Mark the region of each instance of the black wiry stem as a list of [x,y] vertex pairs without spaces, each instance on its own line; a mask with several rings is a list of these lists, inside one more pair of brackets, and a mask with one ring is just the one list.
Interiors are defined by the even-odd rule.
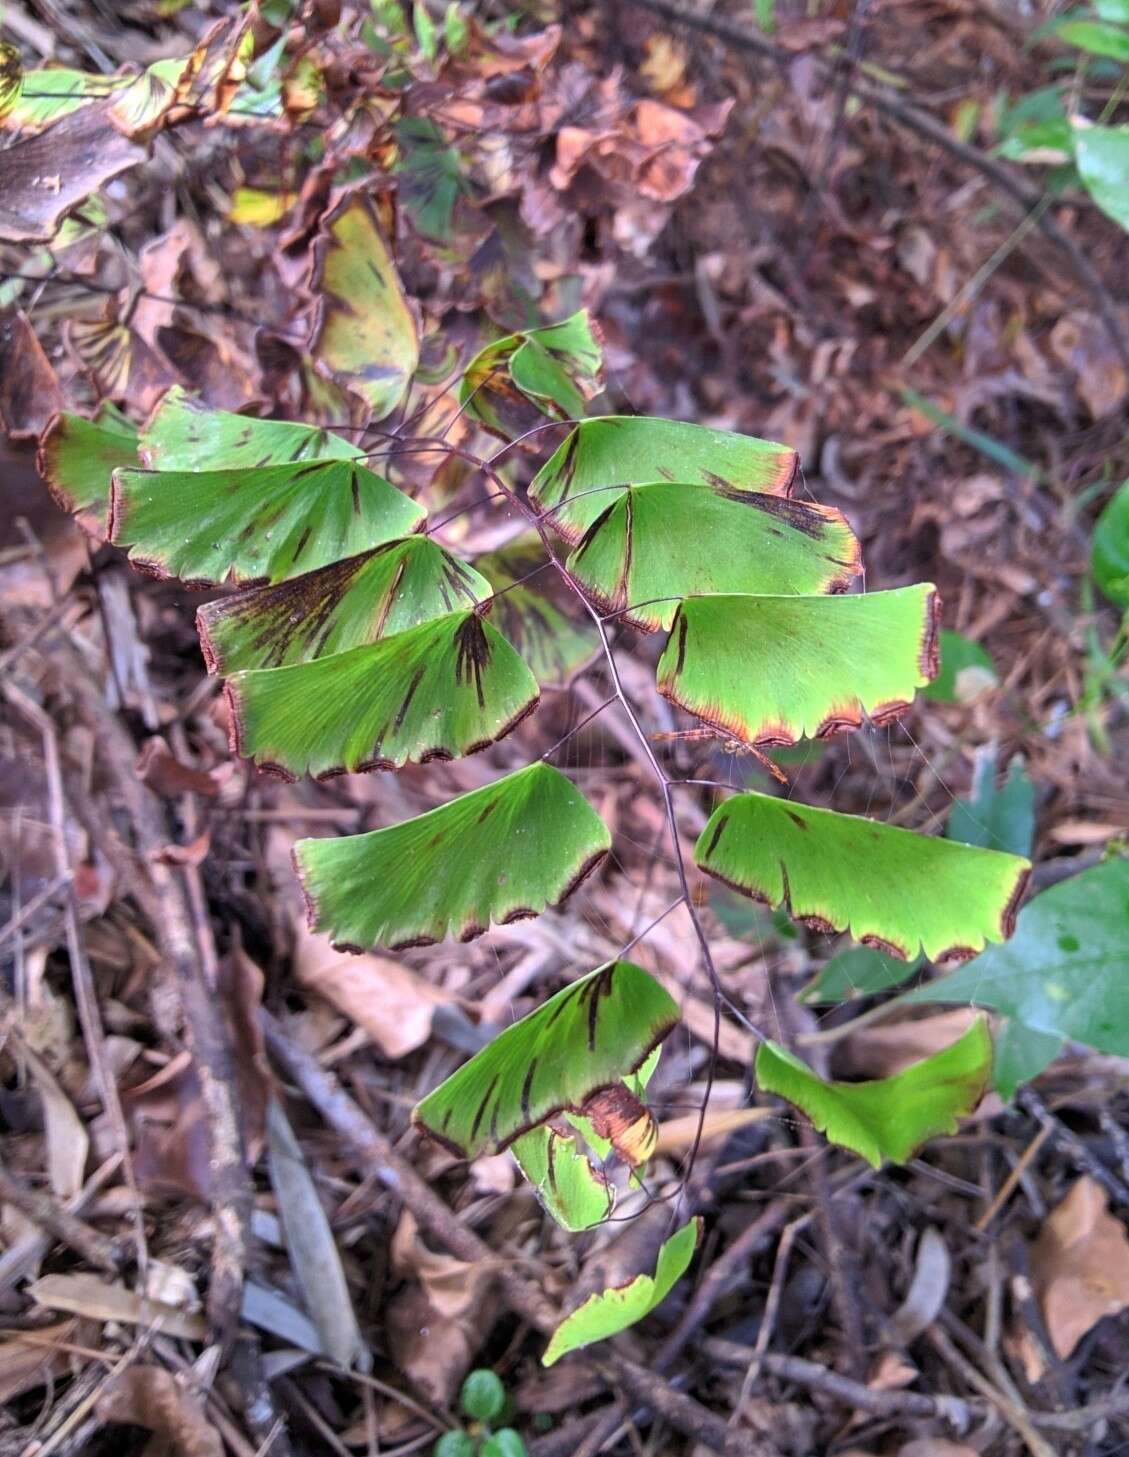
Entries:
[[692,1166],[700,1146],[706,1114],[714,1080],[721,1026],[721,1005],[725,995],[706,934],[692,897],[673,800],[674,784],[655,754],[649,739],[624,689],[604,618],[589,599],[583,587],[556,553],[543,519],[501,476],[493,463],[496,458],[483,459],[464,449],[443,441],[442,446],[482,472],[535,529],[552,564],[592,620],[599,635],[616,699],[624,712],[661,789],[669,835],[674,855],[680,890],[679,900],[686,907],[713,993],[714,1029],[704,1093],[699,1110],[698,1124],[687,1162]]

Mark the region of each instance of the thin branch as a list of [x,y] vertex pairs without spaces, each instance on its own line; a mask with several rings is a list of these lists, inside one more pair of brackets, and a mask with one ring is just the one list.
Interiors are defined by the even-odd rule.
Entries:
[[33,1189],[17,1178],[0,1164],[0,1203],[10,1204],[62,1243],[68,1246],[88,1264],[111,1274],[117,1273],[123,1263],[124,1254],[121,1242],[107,1238],[45,1192]]

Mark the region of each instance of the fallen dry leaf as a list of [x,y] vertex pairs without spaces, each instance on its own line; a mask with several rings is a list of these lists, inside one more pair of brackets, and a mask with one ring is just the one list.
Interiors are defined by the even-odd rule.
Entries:
[[206,1334],[206,1323],[203,1317],[142,1297],[119,1283],[108,1283],[94,1274],[78,1273],[43,1277],[28,1287],[28,1293],[37,1304],[45,1308],[73,1313],[100,1322],[118,1322],[155,1330],[178,1339],[202,1341]]
[[423,1046],[430,1036],[434,1009],[451,999],[407,967],[387,957],[372,954],[350,955],[334,950],[327,937],[311,934],[301,922],[295,930],[294,971],[296,979],[305,989],[318,994],[367,1033],[385,1058],[394,1061]]
[[4,1406],[25,1392],[34,1390],[62,1376],[71,1365],[80,1366],[83,1359],[61,1348],[75,1344],[79,1323],[75,1318],[31,1331],[7,1331],[0,1343],[0,1405]]
[[114,177],[143,160],[147,152],[116,129],[108,115],[109,103],[103,102],[82,107],[44,131],[16,143],[4,152],[4,200],[0,207],[0,240],[19,242],[51,240],[65,215]]
[[171,1372],[155,1366],[134,1366],[120,1373],[98,1400],[96,1410],[103,1422],[143,1427],[164,1439],[168,1451],[178,1457],[223,1457],[224,1448],[219,1433],[207,1419],[201,1397],[186,1384],[181,1384]]
[[489,1335],[497,1302],[488,1289],[494,1272],[482,1263],[471,1264],[432,1250],[424,1244],[414,1217],[405,1208],[391,1242],[393,1272],[410,1281],[390,1300],[386,1314],[392,1353],[399,1368],[438,1404],[449,1404],[479,1347]]
[[1129,1305],[1129,1237],[1122,1222],[1108,1213],[1105,1193],[1093,1178],[1080,1177],[1059,1205],[1049,1214],[1031,1251],[1031,1269],[1049,1335],[1056,1352],[1063,1360],[1071,1355],[1081,1338],[1103,1317],[1119,1313]]
[[64,408],[65,401],[58,378],[23,311],[10,309],[0,313],[0,424],[12,439],[36,438],[44,430],[52,416]]

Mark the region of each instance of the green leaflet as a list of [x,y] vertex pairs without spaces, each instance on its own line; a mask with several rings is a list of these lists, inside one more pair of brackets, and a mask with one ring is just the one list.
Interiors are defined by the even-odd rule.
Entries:
[[419,360],[419,337],[415,316],[405,296],[372,202],[365,194],[354,193],[344,198],[324,219],[314,243],[311,291],[318,299],[310,349],[318,363],[367,403],[373,423],[385,418],[402,400]]
[[[102,99],[129,86],[133,78],[126,76],[102,76],[60,67],[52,67],[20,72],[18,51],[4,44],[0,49],[0,129],[29,136],[42,131],[55,122],[94,101]],[[13,90],[12,70],[15,74]]]
[[537,473],[530,486],[530,497],[547,515],[548,523],[573,545],[628,485],[663,480],[707,484],[732,491],[789,496],[799,462],[795,451],[786,446],[748,436],[656,417],[636,416],[603,416],[581,422]]
[[956,1131],[959,1118],[972,1112],[985,1091],[992,1061],[992,1043],[985,1018],[978,1018],[960,1039],[948,1047],[886,1079],[855,1083],[822,1080],[796,1056],[769,1040],[758,1048],[755,1069],[757,1084],[761,1091],[778,1095],[802,1110],[830,1141],[857,1153],[876,1169],[886,1160],[903,1164],[932,1136]]
[[635,1070],[679,1022],[678,1008],[666,990],[641,968],[627,961],[610,962],[572,983],[501,1034],[416,1106],[412,1122],[457,1154],[467,1159],[501,1151],[522,1134],[566,1110],[580,1112],[589,1096]]
[[115,406],[107,402],[102,404],[91,419],[67,413],[56,415],[42,436],[37,457],[37,468],[53,497],[64,510],[75,514],[80,525],[93,534],[104,536],[108,519],[111,475],[115,469],[137,463],[137,428]]
[[[519,650],[541,685],[562,686],[599,648],[599,637],[575,596],[562,608],[552,596],[559,585],[555,572],[536,533],[524,533],[496,551],[475,558],[475,564],[494,585],[497,593],[491,608],[491,620]],[[518,586],[511,585],[543,565],[543,569]]]
[[1124,991],[1129,979],[1129,860],[1113,860],[1084,871],[1036,896],[1020,913],[1014,937],[1007,945],[989,948],[968,965],[903,997],[905,1003],[970,1003],[1000,1011],[1045,1036],[1079,1041],[1104,1053],[1129,1057],[1129,1002]]
[[235,751],[281,777],[332,777],[341,773],[400,768],[406,763],[458,757],[479,751],[511,732],[538,704],[537,682],[510,643],[472,611],[446,615],[370,644],[308,662],[271,669],[241,671],[226,681]]
[[144,471],[121,468],[114,473],[109,523],[110,541],[130,547],[130,561],[145,571],[203,584],[264,579],[274,582],[322,567],[418,529],[425,518],[421,506],[355,460],[304,460],[293,464],[235,468]]
[[615,1190],[607,1176],[595,1167],[572,1136],[559,1132],[547,1124],[542,1124],[517,1138],[510,1148],[525,1178],[532,1184],[543,1207],[560,1226],[571,1232],[583,1231],[606,1221],[614,1210]]
[[610,849],[611,837],[602,819],[562,772],[540,761],[400,824],[363,834],[298,841],[294,858],[306,896],[311,929],[328,933],[338,947],[360,951],[377,945],[395,949],[435,943],[451,935],[465,942],[498,925],[537,915],[549,905],[560,903],[593,871]]
[[584,414],[587,399],[598,390],[601,380],[602,349],[585,309],[558,324],[513,334],[487,345],[469,364],[460,385],[460,402],[468,416],[504,438],[513,438],[529,426],[530,406],[545,416],[568,420]]
[[632,1326],[659,1306],[688,1268],[699,1240],[702,1224],[701,1216],[696,1216],[661,1245],[654,1275],[639,1275],[622,1286],[612,1287],[591,1296],[556,1327],[541,1363],[548,1367],[570,1352],[608,1338]]
[[694,849],[695,864],[734,889],[774,906],[787,903],[792,915],[821,931],[846,930],[857,940],[908,960],[922,950],[932,961],[970,957],[991,941],[1009,936],[1030,867],[1026,859],[889,826],[875,821],[750,792],[731,797],[713,812]]
[[1105,506],[1095,524],[1092,542],[1092,571],[1097,585],[1110,601],[1123,608],[1129,607],[1129,481],[1125,481]]
[[196,621],[209,672],[224,674],[240,669],[276,667],[341,652],[398,632],[490,597],[492,588],[485,578],[426,536],[416,535],[389,541],[369,551],[273,585],[249,587],[199,608]]
[[315,460],[354,459],[362,455],[359,448],[328,430],[288,421],[263,420],[209,407],[176,385],[164,395],[142,431],[140,443],[142,460],[149,468],[164,471],[230,470]]
[[574,1233],[608,1220],[616,1203],[616,1189],[601,1169],[594,1166],[584,1146],[604,1165],[616,1154],[634,1170],[651,1155],[658,1131],[654,1118],[640,1102],[662,1052],[657,1045],[634,1073],[621,1080],[630,1098],[624,1099],[614,1084],[610,1101],[614,1113],[618,1113],[615,1141],[600,1134],[589,1116],[566,1112],[563,1119],[581,1137],[583,1144],[562,1129],[544,1123],[519,1137],[510,1148],[525,1177],[532,1183],[543,1207],[558,1224]]
[[1095,55],[1107,57],[1124,62],[1129,60],[1129,32],[1115,25],[1096,20],[1065,17],[1053,25],[1052,30],[1063,41]]
[[1129,230],[1129,126],[1086,126],[1075,124],[1073,130],[1076,163],[1082,182],[1099,208],[1125,229]]
[[657,689],[665,697],[730,736],[753,745],[791,744],[803,737],[824,737],[861,726],[864,713],[879,725],[891,722],[910,707],[915,693],[936,674],[938,602],[934,587],[921,584],[896,590],[851,596],[705,596],[688,598],[678,605],[669,640],[657,666]]
[[710,485],[662,482],[629,487],[594,521],[568,559],[569,570],[606,612],[625,612],[624,621],[648,631],[671,626],[679,598],[715,593],[809,594],[843,590],[859,570],[859,545],[841,513],[832,508]]

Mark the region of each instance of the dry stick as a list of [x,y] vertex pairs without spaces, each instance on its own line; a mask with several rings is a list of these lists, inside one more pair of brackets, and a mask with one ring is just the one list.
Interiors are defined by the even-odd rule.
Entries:
[[939,1326],[935,1325],[928,1331],[928,1338],[945,1361],[959,1372],[965,1380],[996,1408],[1007,1422],[1026,1444],[1032,1457],[1057,1457],[1054,1451],[1035,1429],[1030,1412],[1014,1403],[991,1382],[976,1366],[963,1355]]
[[[931,115],[901,101],[885,89],[855,77],[849,87],[857,98],[981,173],[1027,212],[1039,207],[1043,193],[1016,176],[1009,167],[959,139]],[[1075,241],[1045,212],[1037,218],[1038,227],[1048,239],[1066,255],[1077,278],[1090,295],[1110,339],[1122,363],[1129,369],[1129,344],[1119,320],[1117,308],[1100,275]],[[734,47],[759,54],[783,67],[792,63],[796,57],[767,40],[725,20],[685,9],[669,0],[620,0],[710,35]],[[826,72],[831,65],[815,56],[815,63]]]
[[[783,1380],[821,1393],[844,1405],[881,1417],[940,1418],[960,1432],[968,1428],[973,1411],[971,1405],[961,1398],[873,1388],[839,1374],[815,1362],[789,1355],[766,1352],[759,1360],[764,1369]],[[739,1343],[709,1336],[702,1344],[703,1354],[710,1360],[724,1367],[738,1369],[748,1365],[749,1348]]]
[[208,1321],[219,1343],[228,1349],[235,1336],[239,1320],[253,1191],[244,1153],[231,1046],[213,991],[206,983],[195,928],[182,879],[158,858],[170,840],[162,806],[135,772],[136,747],[122,723],[107,705],[76,651],[67,649],[73,672],[71,681],[95,725],[103,762],[130,814],[141,855],[139,880],[131,887],[144,906],[156,932],[161,949],[174,968],[185,1017],[187,1039],[199,1083],[209,1137],[209,1163],[212,1180],[211,1204],[215,1228],[211,1257],[208,1302]]
[[74,878],[69,870],[59,875],[22,906],[0,929],[0,945],[18,933],[37,912],[61,890],[68,886]]
[[31,1188],[0,1165],[0,1203],[10,1204],[80,1256],[88,1264],[112,1274],[117,1272],[123,1261],[123,1252],[120,1242],[102,1235],[46,1193]]
[[[365,1170],[407,1206],[423,1229],[465,1263],[487,1263],[495,1269],[499,1286],[510,1307],[538,1330],[549,1334],[559,1324],[560,1316],[536,1285],[505,1264],[499,1264],[497,1254],[457,1217],[364,1113],[333,1074],[328,1073],[313,1055],[298,1047],[269,1012],[259,1014],[270,1053],[328,1124],[350,1145]],[[747,1434],[730,1432],[719,1417],[669,1385],[661,1377],[614,1353],[609,1353],[598,1363],[608,1371],[609,1379],[681,1431],[721,1453],[745,1457],[768,1457],[764,1447]]]
[[[148,1257],[142,1200],[130,1157],[128,1131],[114,1073],[107,1060],[104,1028],[79,919],[73,878],[69,878],[64,890],[64,920],[75,1000],[88,1058],[98,1091],[122,1158],[123,1173],[133,1206],[133,1236],[140,1275],[144,1279]],[[72,877],[67,842],[62,769],[56,727],[47,713],[11,682],[2,687],[7,700],[41,736],[47,782],[49,815],[54,838],[57,877]]]
[[1026,1088],[1017,1095],[1016,1102],[1025,1111],[1033,1115],[1044,1129],[1048,1129],[1053,1140],[1061,1146],[1077,1167],[1101,1185],[1116,1205],[1129,1206],[1129,1189],[1121,1179],[1112,1173],[1056,1115],[1050,1111],[1032,1088]]
[[1048,1123],[1043,1125],[1038,1134],[1030,1142],[989,1205],[973,1225],[974,1233],[983,1233],[1006,1203],[1028,1167],[1037,1155],[1043,1144],[1053,1134],[1053,1127]]

